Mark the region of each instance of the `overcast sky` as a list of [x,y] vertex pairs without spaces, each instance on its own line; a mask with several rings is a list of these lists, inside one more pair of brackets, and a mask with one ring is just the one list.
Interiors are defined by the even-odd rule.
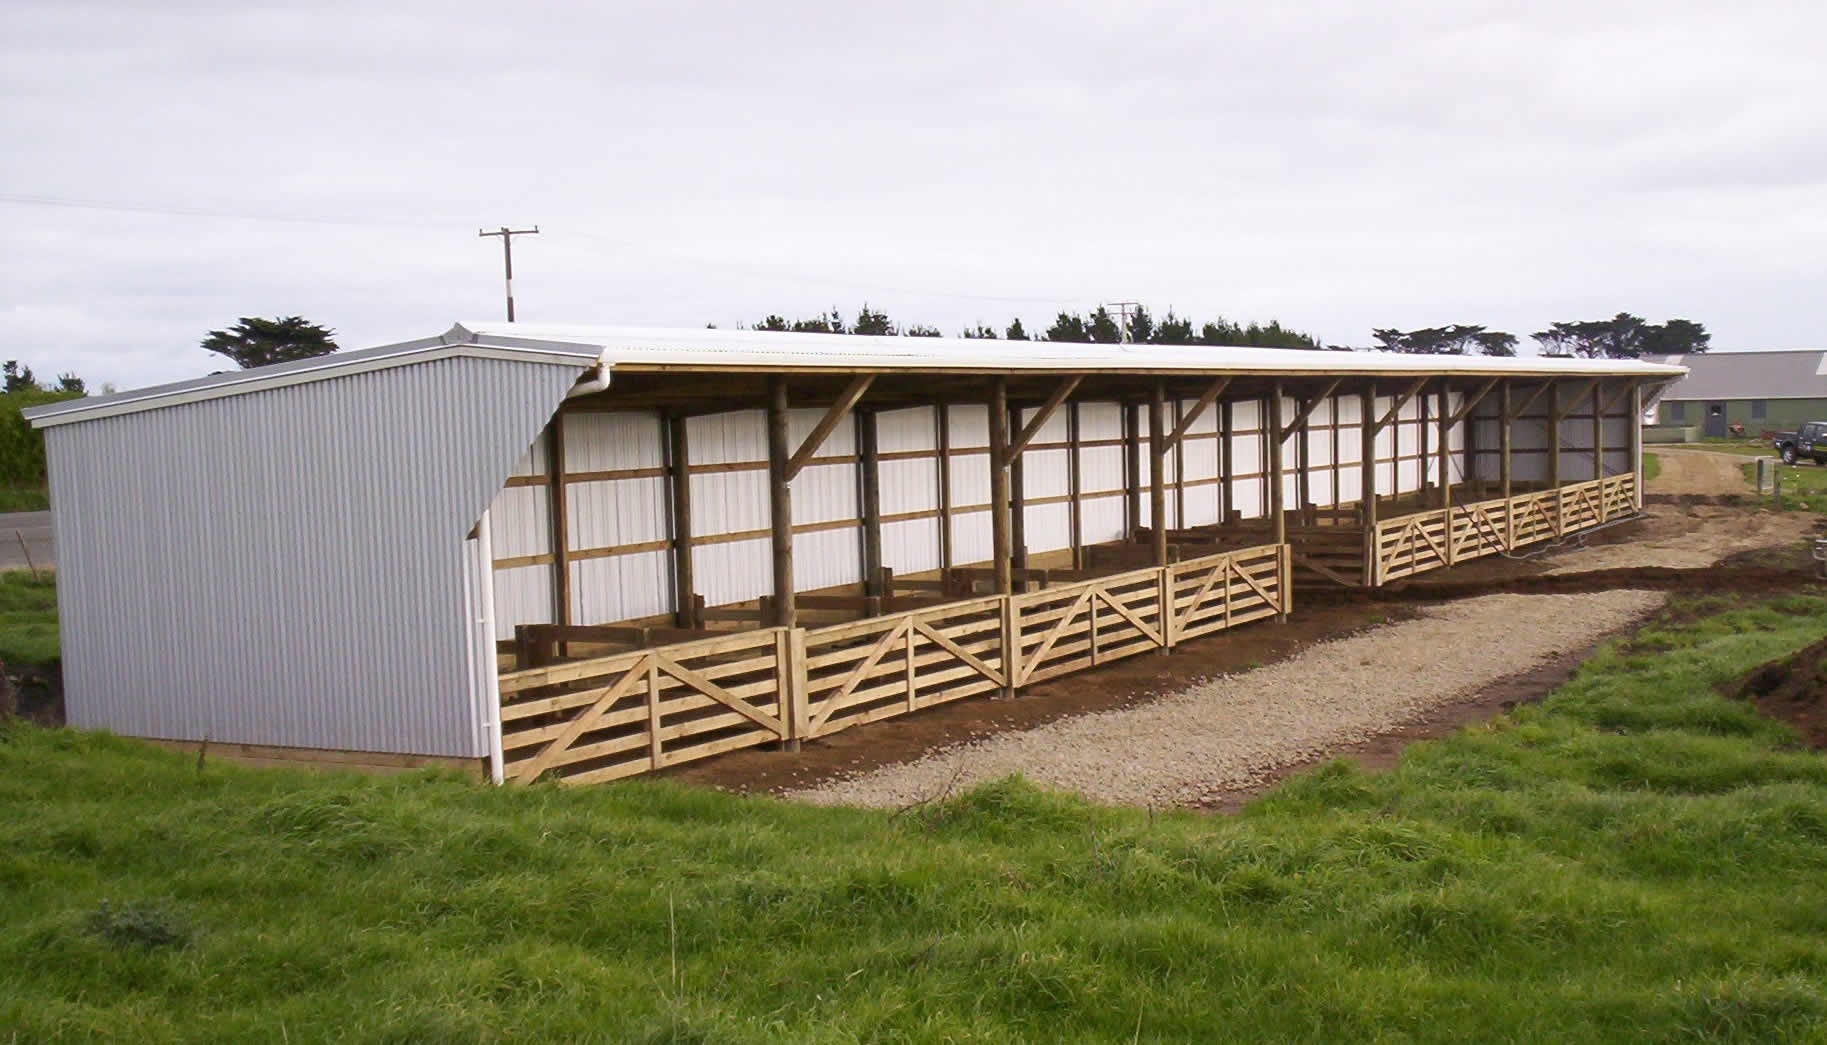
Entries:
[[726,327],[870,302],[899,322],[1046,326],[1054,313],[1126,298],[1200,318],[1277,319],[1332,343],[1369,344],[1371,327],[1478,323],[1524,336],[1552,321],[1633,313],[1706,322],[1719,349],[1827,347],[1827,6],[1816,2],[1645,2],[1168,4],[516,3],[103,2],[10,0],[0,8],[0,355],[126,388],[220,369],[195,342],[239,316],[297,314],[334,327],[350,349],[440,332],[455,320],[501,316],[500,241],[477,239],[477,226],[539,224],[543,234],[515,241],[521,320]]

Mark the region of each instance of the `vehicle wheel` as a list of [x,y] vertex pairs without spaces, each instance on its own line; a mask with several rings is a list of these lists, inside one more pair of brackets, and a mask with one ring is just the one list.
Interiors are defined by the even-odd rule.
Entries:
[[1797,454],[1795,448],[1791,446],[1787,446],[1782,449],[1781,459],[1785,465],[1795,465],[1797,458]]

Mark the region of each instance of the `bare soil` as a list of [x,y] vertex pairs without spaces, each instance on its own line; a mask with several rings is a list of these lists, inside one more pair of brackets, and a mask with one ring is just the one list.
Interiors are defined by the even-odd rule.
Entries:
[[1795,728],[1809,747],[1816,750],[1827,749],[1827,638],[1789,657],[1763,665],[1749,674],[1732,688],[1734,696],[1750,702],[1764,715],[1787,723]]
[[[809,742],[796,754],[753,749],[678,768],[670,775],[707,786],[750,792],[795,793],[862,776],[1005,733],[1035,730],[1066,719],[1147,705],[1222,678],[1287,660],[1317,645],[1394,622],[1414,619],[1426,604],[1506,593],[1552,596],[1624,590],[1761,594],[1800,590],[1813,584],[1805,543],[1815,524],[1811,516],[1769,512],[1747,494],[1739,456],[1660,450],[1664,473],[1647,491],[1645,516],[1520,556],[1483,558],[1430,578],[1373,592],[1337,589],[1299,593],[1291,621],[1239,629],[1218,639],[1188,643],[1169,656],[1147,655],[1024,690],[1016,700],[974,699]],[[1488,719],[1522,702],[1539,699],[1569,676],[1607,634],[1568,645],[1534,666],[1463,693],[1441,694],[1404,723],[1357,742],[1338,746],[1318,757],[1344,755],[1374,766],[1392,764],[1406,744]],[[1253,784],[1207,803],[1227,808],[1261,789]],[[1272,780],[1311,762],[1303,759],[1268,770]]]

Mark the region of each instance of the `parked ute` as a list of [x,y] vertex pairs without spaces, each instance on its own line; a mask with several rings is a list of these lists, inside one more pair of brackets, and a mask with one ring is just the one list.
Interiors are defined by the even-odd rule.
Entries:
[[1827,421],[1804,423],[1797,432],[1778,432],[1773,437],[1773,447],[1780,455],[1783,462],[1792,465],[1801,459],[1808,459],[1817,464],[1827,463]]

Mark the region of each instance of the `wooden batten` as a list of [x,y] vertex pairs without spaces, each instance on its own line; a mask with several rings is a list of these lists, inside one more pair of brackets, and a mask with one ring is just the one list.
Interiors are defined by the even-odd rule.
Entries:
[[1363,566],[1360,580],[1361,586],[1370,587],[1376,585],[1375,566],[1375,536],[1377,529],[1378,498],[1377,494],[1376,445],[1378,430],[1371,422],[1376,403],[1376,384],[1373,379],[1360,394],[1361,443],[1360,456],[1360,507],[1364,528]]
[[[1010,551],[1011,565],[1016,568],[1024,568],[1027,563],[1026,533],[1027,509],[1025,486],[1024,452],[1027,446],[1023,444],[1010,446],[1009,453],[1010,515]],[[1016,423],[1019,414],[1012,406],[1009,412],[1009,431],[1018,431]]]

